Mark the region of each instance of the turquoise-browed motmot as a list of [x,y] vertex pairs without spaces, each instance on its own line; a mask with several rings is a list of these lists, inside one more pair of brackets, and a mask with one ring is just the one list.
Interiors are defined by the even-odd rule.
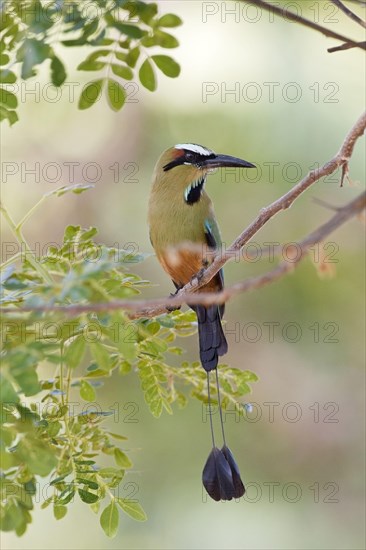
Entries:
[[[220,167],[253,168],[253,164],[235,157],[215,153],[211,150],[196,144],[185,143],[176,145],[166,150],[160,157],[155,167],[149,204],[148,217],[151,241],[159,261],[172,280],[178,291],[213,260],[213,251],[221,246],[221,237],[211,201],[205,190],[206,179],[209,172]],[[236,464],[229,450],[226,446],[222,420],[217,370],[218,358],[227,352],[227,342],[220,322],[224,312],[224,305],[195,305],[191,308],[197,313],[200,359],[203,367],[207,373],[209,406],[210,400],[209,371],[215,370],[221,423],[225,447],[220,451],[215,447],[211,414],[210,417],[213,442],[213,450],[206,464],[203,474],[204,485],[214,500],[237,498],[245,492]],[[198,292],[217,292],[223,288],[223,275],[221,270],[211,281],[199,289]]]

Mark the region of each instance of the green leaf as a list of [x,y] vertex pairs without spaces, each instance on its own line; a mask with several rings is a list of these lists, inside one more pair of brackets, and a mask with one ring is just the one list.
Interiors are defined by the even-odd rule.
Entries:
[[39,440],[23,437],[17,446],[16,451],[21,461],[25,463],[33,474],[37,474],[41,476],[47,476],[55,468],[58,462],[53,450],[46,444]]
[[111,66],[114,74],[126,80],[131,80],[133,77],[133,71],[128,67],[123,65],[117,64],[112,64]]
[[140,29],[140,28],[136,26],[131,24],[127,24],[116,21],[115,20],[112,24],[112,25],[125,35],[131,38],[136,38],[138,39],[143,37],[146,33],[147,32]]
[[[48,193],[47,192],[46,196],[56,195],[58,197],[62,196],[68,192],[72,192],[76,194],[81,194],[81,193],[90,189],[94,188],[94,185],[86,184],[73,184],[75,185],[63,186],[52,191]],[[76,227],[74,226],[69,226],[65,229],[67,230],[70,228]],[[80,226],[78,228],[80,231]]]
[[67,76],[65,68],[61,60],[55,55],[52,59],[51,62],[51,80],[54,85],[58,87],[62,85],[65,81]]
[[14,353],[12,359],[13,365],[11,368],[11,373],[14,378],[19,385],[21,390],[25,396],[29,396],[34,395],[39,392],[41,388],[39,383],[35,364],[26,364],[25,360],[23,365],[20,363],[16,362],[17,360]]
[[185,352],[184,351],[182,348],[178,347],[169,347],[168,350],[170,353],[178,355],[181,355]]
[[80,484],[87,485],[90,489],[97,490],[99,489],[99,484],[94,481],[89,479],[83,478],[77,478],[76,481]]
[[76,46],[83,45],[88,43],[88,38],[95,33],[98,28],[100,18],[96,17],[89,23],[85,25],[85,20],[82,16],[76,4],[75,3],[76,10],[71,10],[69,17],[69,22],[73,22],[76,23],[75,27],[79,29],[82,23],[82,35],[75,39],[68,40],[66,41],[62,41],[62,44],[66,46]]
[[62,427],[61,423],[57,421],[53,422],[49,422],[47,428],[47,432],[50,437],[56,437]]
[[18,403],[19,401],[19,397],[10,381],[6,379],[4,375],[0,373],[0,394],[2,403]]
[[147,58],[141,66],[139,72],[139,77],[142,85],[150,91],[155,91],[157,86],[156,85],[156,80],[155,76],[154,71],[150,62]]
[[105,57],[110,55],[111,54],[111,50],[105,49],[101,49],[91,53],[84,61],[86,62],[90,61],[94,61],[98,59],[100,57]]
[[76,368],[81,362],[84,356],[86,344],[85,343],[85,339],[83,335],[78,335],[80,336],[75,337],[65,349],[64,359],[66,364],[71,368]]
[[114,500],[103,510],[100,519],[100,523],[102,528],[107,536],[112,538],[117,534],[119,521],[119,516],[117,507]]
[[[139,2],[138,5],[138,15],[142,21],[146,23],[146,24],[150,24],[151,19],[157,15],[158,11],[158,7],[156,3],[150,3],[148,4],[144,2]],[[130,15],[134,15],[133,11]]]
[[46,499],[41,505],[41,509],[44,509],[48,507],[53,500],[53,497],[50,497]]
[[123,52],[118,52],[118,50],[115,54],[116,59],[123,62],[126,62],[127,54]]
[[83,380],[81,382],[80,395],[85,401],[90,402],[94,402],[96,398],[96,393],[93,387],[87,381]]
[[146,521],[147,517],[141,505],[137,502],[129,499],[117,498],[117,502],[124,512],[134,519],[138,521]]
[[168,33],[165,32],[160,30],[156,30],[155,36],[158,43],[161,47],[169,49],[171,48],[175,48],[179,46],[179,43],[177,39],[173,36]]
[[64,491],[60,494],[60,497],[58,501],[58,504],[65,505],[69,503],[73,498],[75,493],[75,489],[71,486]]
[[174,61],[171,57],[164,55],[152,55],[152,59],[160,70],[167,76],[173,78],[179,76],[180,72],[180,67],[178,63]]
[[96,514],[100,513],[99,512],[100,506],[100,501],[98,501],[98,502],[90,504],[90,509]]
[[182,393],[181,392],[177,392],[177,398],[178,406],[181,408],[183,408],[187,405],[188,401],[187,397]]
[[126,97],[126,93],[123,87],[115,80],[109,79],[108,82],[108,101],[111,108],[115,111],[120,110],[123,106],[125,102]]
[[98,342],[90,343],[90,349],[93,356],[99,368],[104,371],[109,371],[112,365],[110,355],[106,348]]
[[[122,355],[128,363],[132,363],[136,358],[137,354],[137,350],[135,344],[132,342],[126,342],[122,340],[117,342],[117,345],[118,349]],[[120,368],[121,372],[125,367],[124,367],[121,363]]]
[[122,470],[110,467],[106,467],[108,468],[102,468],[102,469],[98,471],[98,476],[102,477],[103,479],[107,478],[111,478],[118,477],[121,481],[123,478],[125,473],[123,469]]
[[88,71],[95,71],[103,69],[106,65],[106,62],[102,61],[90,60],[90,59],[84,61],[77,66],[77,70]]
[[88,504],[91,504],[96,502],[99,500],[99,496],[95,494],[90,492],[83,489],[78,489],[78,493],[82,501]]
[[132,467],[132,463],[125,453],[116,447],[114,450],[114,457],[117,465],[121,467],[122,468],[127,469]]
[[126,62],[129,66],[133,68],[135,67],[140,54],[140,48],[137,46],[129,51],[126,57]]
[[244,370],[246,371],[239,371],[241,372],[241,376],[247,381],[252,381],[254,382],[259,380],[258,376],[253,372],[248,370]]
[[152,355],[156,354],[157,355],[162,352],[164,353],[168,348],[167,343],[163,340],[162,340],[157,337],[155,338],[145,342],[147,349]]
[[0,103],[1,103],[7,106],[8,108],[13,109],[17,107],[18,103],[17,97],[11,92],[3,88],[0,88]]
[[42,62],[49,57],[52,51],[49,45],[43,41],[32,38],[27,38],[17,51],[17,55],[16,57],[17,61],[22,62],[21,75],[22,79],[28,79],[36,74],[34,67]]
[[145,47],[146,48],[148,48],[159,45],[159,40],[157,36],[156,35],[150,36],[148,35],[141,39],[141,45]]
[[164,14],[158,21],[158,25],[162,27],[176,27],[182,25],[182,21],[177,15],[173,14]]
[[114,438],[118,440],[127,440],[128,438],[119,434],[117,434],[112,432],[108,432],[109,435]]
[[1,53],[0,56],[0,66],[7,65],[9,63],[10,59],[10,57],[5,53]]
[[[96,368],[87,374],[87,378],[99,378],[109,376],[111,374],[106,371],[98,368]],[[93,364],[88,367],[88,369],[96,365],[94,364]]]
[[70,473],[65,473],[55,478],[51,481],[50,482],[50,486],[55,485],[60,482],[64,480],[69,474]]
[[155,417],[159,417],[162,413],[163,407],[171,414],[171,408],[167,400],[166,391],[162,384],[166,383],[167,379],[164,369],[159,363],[141,363],[139,365],[139,375],[141,382],[141,386],[144,393],[144,398],[150,409],[150,410]]
[[131,372],[132,367],[130,363],[128,361],[124,360],[122,360],[119,366],[119,373],[123,375],[127,374],[130,372]]
[[11,126],[19,120],[17,113],[13,110],[9,110],[4,107],[5,106],[0,105],[0,121],[7,119],[10,125]]
[[[14,438],[15,438],[16,434],[11,428],[7,429],[6,427],[1,427],[0,430],[0,445],[3,446],[11,446],[12,443]],[[9,400],[8,402],[3,399],[3,396],[1,392],[0,393],[3,405],[4,404],[9,403]],[[113,434],[109,432],[110,435],[115,436],[118,434]],[[126,439],[128,438],[123,438]]]
[[23,518],[22,510],[16,501],[12,499],[5,503],[5,505],[2,511],[1,520],[1,530],[5,532],[15,530],[22,524]]
[[62,519],[66,514],[67,512],[67,507],[63,505],[58,504],[54,504],[53,511],[55,519],[58,520]]
[[167,328],[173,328],[175,325],[174,319],[170,316],[172,315],[164,314],[157,317],[156,318],[160,325]]
[[89,83],[83,90],[80,98],[78,106],[80,110],[84,110],[90,108],[93,104],[99,100],[105,79],[99,79]]
[[11,71],[8,69],[1,69],[0,72],[0,82],[5,84],[11,84],[15,83],[17,78],[15,74]]
[[163,400],[161,397],[157,396],[153,400],[152,396],[151,398],[146,397],[148,395],[146,394],[145,394],[145,398],[149,406],[150,410],[155,417],[158,418],[160,417],[163,409]]

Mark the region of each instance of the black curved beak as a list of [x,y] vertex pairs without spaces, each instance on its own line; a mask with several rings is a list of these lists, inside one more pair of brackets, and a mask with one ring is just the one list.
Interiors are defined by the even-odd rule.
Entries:
[[232,156],[221,154],[219,154],[214,157],[206,159],[201,162],[201,167],[212,169],[222,167],[229,167],[250,168],[255,168],[255,165],[247,161]]

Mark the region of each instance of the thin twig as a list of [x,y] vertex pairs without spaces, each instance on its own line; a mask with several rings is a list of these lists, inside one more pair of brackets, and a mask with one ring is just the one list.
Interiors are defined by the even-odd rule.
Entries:
[[351,47],[357,47],[366,50],[366,44],[362,42],[357,42],[318,24],[303,17],[293,12],[286,8],[273,5],[263,0],[240,0],[248,3],[253,4],[270,12],[280,16],[285,19],[293,21],[317,31],[328,37],[336,39],[351,45]]
[[340,1],[342,0],[331,0],[331,2],[347,15],[350,18],[354,21],[359,24],[364,28],[366,28],[366,22],[353,12],[345,5]]
[[339,46],[336,46],[328,49],[327,51],[330,53],[336,52],[339,51],[346,50],[357,47],[361,47],[364,49],[366,49],[366,41],[362,41],[364,42],[358,42],[356,45],[348,43],[345,43]]

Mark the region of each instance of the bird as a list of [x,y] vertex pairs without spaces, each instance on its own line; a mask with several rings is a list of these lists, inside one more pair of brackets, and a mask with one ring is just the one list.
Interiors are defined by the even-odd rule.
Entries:
[[[154,169],[148,208],[148,220],[150,240],[158,260],[171,279],[177,292],[199,274],[212,262],[215,253],[223,245],[212,202],[205,189],[207,177],[215,169],[224,167],[255,168],[255,165],[247,161],[230,155],[218,154],[206,147],[195,143],[180,143],[164,151],[159,158]],[[218,358],[228,352],[228,346],[221,322],[225,308],[224,304],[206,306],[198,304],[190,306],[197,314],[200,363],[207,374],[207,388],[209,407],[211,413],[210,380],[210,372],[215,370],[222,433],[224,442],[223,453],[216,448],[215,444],[211,414],[210,415],[213,450],[206,464],[209,472],[204,473],[204,486],[209,485],[208,478],[216,478],[211,495],[215,500],[224,494],[223,499],[230,500],[230,490],[220,491],[221,481],[215,477],[221,465],[226,465],[222,477],[227,478],[232,464],[231,472],[236,479],[235,462],[226,444],[221,408],[218,376],[217,372]],[[224,286],[223,270],[220,270],[208,283],[199,288],[198,292],[217,292],[222,290]]]

